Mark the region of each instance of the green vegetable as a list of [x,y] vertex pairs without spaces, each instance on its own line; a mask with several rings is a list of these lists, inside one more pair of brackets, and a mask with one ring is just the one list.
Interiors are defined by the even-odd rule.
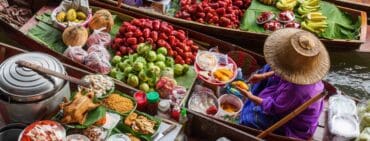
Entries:
[[150,66],[152,67],[148,68],[148,75],[152,77],[155,76],[159,76],[161,70],[160,69],[158,66]]
[[144,43],[140,43],[139,45],[138,43],[138,47],[137,50],[138,54],[143,55],[144,55],[153,48],[150,46],[152,45]]
[[182,75],[183,74],[184,66],[180,64],[176,64],[174,67],[174,74],[178,76]]
[[162,62],[166,61],[166,57],[162,54],[158,54],[157,56],[157,60],[155,61],[164,61]]
[[148,64],[147,62],[147,68],[151,68],[152,66],[156,66],[155,65],[153,62],[149,62]]
[[141,56],[138,56],[135,60],[135,62],[143,62],[141,63],[146,64],[147,63],[145,58]]
[[150,89],[149,85],[146,83],[141,83],[139,87],[139,89],[145,92],[148,92]]
[[151,62],[154,62],[157,58],[157,53],[156,55],[155,51],[149,51],[146,57],[147,60]]
[[156,84],[158,80],[158,78],[157,77],[153,77],[149,79],[148,82],[148,83],[150,87],[154,87]]
[[162,61],[158,61],[155,63],[157,67],[158,66],[161,70],[164,70],[166,67],[165,63]]
[[137,76],[132,74],[130,74],[127,81],[128,85],[129,85],[133,87],[137,87],[139,84],[139,80]]
[[122,58],[119,56],[114,56],[112,60],[112,64],[114,65],[120,63]]
[[141,70],[138,75],[139,79],[144,82],[148,81],[149,78],[147,77],[146,72],[145,70]]
[[189,65],[185,64],[184,63],[183,68],[182,74],[186,74],[187,73],[189,69]]
[[109,76],[114,77],[112,78],[116,78],[116,77],[118,70],[117,68],[112,68],[110,71]]
[[106,109],[102,106],[100,106],[95,109],[89,112],[85,121],[83,125],[88,126],[92,125],[99,120],[104,117],[105,117],[106,113]]
[[139,72],[139,71],[143,70],[144,66],[145,65],[141,62],[136,62],[133,64],[133,68],[134,70]]
[[129,66],[124,69],[124,73],[128,74],[132,72],[133,71],[133,67]]
[[170,67],[174,67],[173,66],[175,63],[174,59],[171,57],[166,57],[166,61],[165,62],[166,66]]
[[125,70],[125,68],[130,67],[130,63],[129,65],[128,61],[126,61],[118,63],[118,67],[122,70]]
[[161,47],[157,49],[157,53],[160,54],[167,55],[167,49],[165,47]]

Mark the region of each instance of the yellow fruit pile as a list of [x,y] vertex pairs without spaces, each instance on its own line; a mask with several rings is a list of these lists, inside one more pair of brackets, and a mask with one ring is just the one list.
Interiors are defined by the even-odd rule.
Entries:
[[67,11],[68,12],[63,11],[59,12],[56,16],[57,21],[60,22],[77,22],[77,23],[85,21],[87,17],[85,13],[80,11],[76,11],[76,10],[72,8]]
[[298,9],[298,13],[302,15],[303,15],[307,14],[311,12],[315,12],[319,11],[320,7],[320,1],[318,0],[304,0],[301,4],[299,8]]
[[319,34],[325,31],[325,30],[328,26],[327,22],[326,21],[327,17],[322,14],[321,12],[312,12],[302,16],[304,20],[301,24],[302,28],[314,33]]
[[288,10],[292,11],[297,4],[298,3],[297,0],[280,0],[280,1],[276,3],[276,7],[281,10],[286,11],[284,10]]
[[217,69],[214,73],[213,71],[213,76],[218,80],[223,82],[228,81],[234,76],[233,72],[229,69],[225,68],[220,68],[222,69]]

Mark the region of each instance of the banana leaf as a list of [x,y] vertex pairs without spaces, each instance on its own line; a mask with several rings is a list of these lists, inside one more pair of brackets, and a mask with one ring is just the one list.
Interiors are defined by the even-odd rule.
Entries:
[[353,21],[352,16],[348,14],[341,11],[333,4],[323,1],[322,0],[320,4],[321,10],[321,11],[327,18],[328,27],[320,36],[324,38],[333,39],[355,39],[359,38],[360,26],[361,21],[360,17],[356,17]]
[[99,107],[89,112],[85,121],[83,125],[88,127],[89,126],[93,125],[96,122],[102,118],[106,115],[106,108],[102,106],[99,106]]
[[188,90],[190,90],[192,85],[195,81],[197,77],[197,75],[194,69],[194,67],[189,67],[189,69],[186,74],[183,74],[185,75],[175,77],[175,79],[178,85],[181,86],[185,87]]
[[[143,134],[135,131],[130,127],[124,124],[124,122],[120,122],[116,127],[116,129],[117,129],[124,133],[129,133],[135,136],[145,140],[148,141],[154,140],[152,138],[153,134]],[[134,112],[138,114],[139,115],[141,115],[147,117],[148,119],[156,122],[156,124],[154,128],[154,129],[156,132],[159,128],[161,121],[161,120],[155,117],[149,115],[145,113],[137,111]],[[123,121],[124,121],[126,117],[122,120]]]

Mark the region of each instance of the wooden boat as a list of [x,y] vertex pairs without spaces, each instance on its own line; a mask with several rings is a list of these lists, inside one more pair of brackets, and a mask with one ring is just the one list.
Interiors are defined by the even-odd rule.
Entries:
[[[224,137],[237,141],[249,140],[253,141],[257,141],[261,140],[249,134],[235,128],[228,126],[221,122],[213,120],[208,119],[208,117],[201,115],[197,113],[194,113],[194,116],[189,116],[189,120],[186,124],[186,130],[190,132],[186,135],[190,141],[199,141],[207,139],[216,140],[217,138]],[[2,43],[0,43],[0,64],[6,59],[12,56],[22,53],[28,52],[19,48]],[[86,75],[93,74],[86,71],[67,64],[63,63],[63,65],[69,75],[77,78],[81,78]],[[127,94],[132,95],[136,90],[116,83],[115,87],[117,90],[123,92]],[[71,83],[71,89],[76,89],[77,87],[76,85]],[[212,133],[206,128],[203,127],[208,127],[212,128]]]
[[370,15],[370,1],[368,0],[326,0],[328,1],[336,4],[337,5],[350,8],[359,10],[367,12],[367,15]]
[[[122,8],[118,8],[116,1],[110,0],[90,0],[90,4],[93,5],[108,9],[112,9],[120,12],[136,14],[143,14],[152,17],[160,19],[185,27],[223,39],[233,42],[238,42],[238,44],[248,44],[248,48],[258,48],[261,50],[264,40],[267,38],[268,34],[264,33],[258,33],[227,28],[210,25],[203,24],[196,22],[173,17],[161,14],[161,13],[150,11],[137,7],[130,6],[123,4]],[[339,6],[340,9],[348,13],[354,17],[361,17],[361,30],[358,40],[354,40],[332,39],[334,40],[326,39],[320,39],[327,47],[331,47],[335,49],[350,49],[348,50],[356,49],[363,43],[366,41],[367,21],[367,16],[366,12],[357,10],[344,7]]]
[[[231,132],[238,131],[235,133],[239,134],[239,131],[236,130],[215,130],[220,128],[213,128],[212,122],[213,123],[219,124],[222,128],[224,125],[226,129],[230,129],[226,124],[233,127],[237,128],[247,133],[250,133],[256,135],[262,131],[257,130],[247,127],[229,123],[222,120],[220,120],[197,113],[193,111],[189,110],[190,123],[195,122],[191,126],[187,128],[189,135],[197,135],[206,138],[208,137],[214,139],[214,134],[221,135],[232,134],[236,134]],[[201,45],[203,49],[208,49],[215,46],[219,47],[220,52],[227,53],[231,51],[239,51],[243,52],[248,53],[253,60],[250,65],[251,71],[255,70],[261,66],[265,64],[264,57],[253,52],[234,45],[191,30],[177,26],[174,27],[185,30],[188,34],[188,36],[194,40],[197,44]],[[0,25],[6,28],[3,30],[9,31],[11,38],[15,40],[20,44],[26,47],[31,50],[43,52],[48,53],[56,57],[65,63],[71,65],[70,67],[77,68],[81,68],[77,70],[85,69],[91,71],[81,64],[76,63],[57,52],[53,51],[49,48],[33,40],[24,34],[25,33],[14,28],[2,21],[0,21]],[[271,134],[265,138],[271,140],[297,140],[274,134]],[[117,88],[122,87],[122,89],[131,94],[137,90],[127,86],[121,82],[116,82]],[[137,13],[130,12],[114,7],[113,11],[114,10],[120,11],[122,15],[127,14],[136,17],[147,17]],[[73,73],[72,76],[79,77],[83,76],[82,73]],[[235,138],[235,140],[239,139],[248,139],[246,138]],[[322,118],[324,122],[326,118]],[[335,94],[335,91],[330,92]],[[324,132],[320,132],[321,135]]]

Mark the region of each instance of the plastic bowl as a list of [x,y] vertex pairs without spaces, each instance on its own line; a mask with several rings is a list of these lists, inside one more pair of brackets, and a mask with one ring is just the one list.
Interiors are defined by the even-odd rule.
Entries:
[[51,120],[43,120],[41,121],[37,121],[29,125],[23,130],[19,136],[18,141],[21,141],[26,130],[29,131],[35,127],[37,125],[42,125],[46,124],[47,125],[51,125],[49,124],[55,125],[57,126],[56,130],[53,131],[56,132],[60,132],[55,134],[59,135],[63,139],[61,140],[66,140],[66,131],[64,127],[59,123]]
[[[198,78],[199,78],[207,83],[214,85],[221,86],[225,85],[225,84],[229,83],[235,79],[237,75],[237,65],[233,59],[228,56],[228,63],[233,65],[233,66],[232,70],[234,75],[233,76],[229,81],[227,81],[223,82],[212,79],[208,79],[211,78],[212,78],[212,73],[209,78],[203,77],[205,76],[200,75],[200,72],[203,71],[195,62],[194,67],[195,71],[197,74]],[[222,67],[221,65],[220,67]]]
[[[62,6],[59,6],[53,10],[51,14],[51,18],[52,20],[57,26],[59,28],[62,30],[63,30],[68,27],[68,24],[67,23],[63,23],[59,22],[56,20],[56,16],[59,12],[63,11],[67,12],[68,11],[64,10]],[[80,25],[86,27],[89,22],[90,21],[92,17],[92,12],[90,8],[86,13],[86,11],[82,11],[86,14],[87,17],[85,21],[83,22],[77,23],[72,24],[74,25]]]
[[[234,95],[230,94],[225,94],[221,96],[220,96],[218,100],[218,111],[216,115],[218,117],[222,117],[226,115],[233,117],[235,117],[239,114],[243,107],[243,101],[241,99]],[[237,109],[237,111],[235,112],[230,112],[224,111],[221,105],[221,104],[225,103],[228,103],[235,106]]]
[[190,110],[205,114],[207,115],[206,111],[207,111],[208,108],[212,106],[216,106],[218,110],[219,109],[219,105],[216,96],[210,93],[205,93],[201,94],[195,94],[191,96],[188,102],[188,107]]

